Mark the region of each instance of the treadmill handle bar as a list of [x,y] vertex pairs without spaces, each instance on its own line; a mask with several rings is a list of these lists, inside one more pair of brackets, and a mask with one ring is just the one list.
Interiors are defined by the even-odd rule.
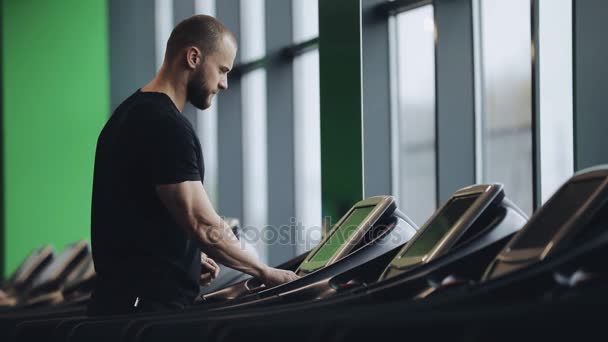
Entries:
[[414,221],[410,219],[407,215],[397,208],[396,210],[395,208],[394,215],[399,218],[400,218],[410,225],[416,232],[417,230],[418,232],[419,228]]

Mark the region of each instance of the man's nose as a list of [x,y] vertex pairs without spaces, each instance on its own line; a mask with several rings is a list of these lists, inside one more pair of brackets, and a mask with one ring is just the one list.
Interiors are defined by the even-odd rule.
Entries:
[[220,80],[219,84],[219,88],[224,90],[228,88],[228,82],[227,78]]

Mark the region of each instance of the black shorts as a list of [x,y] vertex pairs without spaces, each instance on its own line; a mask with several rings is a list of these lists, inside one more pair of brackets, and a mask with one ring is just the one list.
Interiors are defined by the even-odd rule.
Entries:
[[153,298],[135,295],[115,294],[102,294],[97,291],[93,293],[87,307],[87,316],[94,316],[121,315],[145,313],[177,311],[183,310],[191,304],[187,300],[183,298],[163,299]]

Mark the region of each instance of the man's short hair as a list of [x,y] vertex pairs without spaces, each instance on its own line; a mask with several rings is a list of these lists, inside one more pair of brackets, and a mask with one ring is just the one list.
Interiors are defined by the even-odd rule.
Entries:
[[165,58],[170,61],[174,60],[181,50],[190,46],[195,46],[201,50],[204,58],[217,50],[218,44],[223,37],[227,35],[236,43],[234,36],[231,31],[218,20],[210,16],[204,15],[194,15],[180,22],[173,30],[168,40],[166,49]]

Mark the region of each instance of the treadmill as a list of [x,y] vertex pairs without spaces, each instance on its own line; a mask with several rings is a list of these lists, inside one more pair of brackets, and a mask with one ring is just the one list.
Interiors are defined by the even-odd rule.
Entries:
[[318,246],[308,253],[301,263],[294,264],[292,270],[302,278],[268,290],[258,279],[252,278],[215,292],[202,296],[201,302],[209,304],[214,303],[224,303],[231,299],[230,305],[246,302],[287,290],[304,286],[325,276],[324,269],[337,274],[366,262],[406,242],[413,234],[415,228],[412,222],[403,225],[395,216],[398,211],[393,196],[377,196],[356,203],[334,226],[329,234],[320,242]]
[[[501,183],[470,186],[457,191],[418,231],[406,244],[378,256],[359,266],[338,274],[332,274],[307,286],[277,293],[249,304],[258,306],[282,303],[291,303],[318,300],[334,296],[344,299],[353,294],[389,287],[402,288],[395,292],[400,297],[415,296],[429,287],[429,283],[448,277],[451,273],[466,270],[468,275],[480,277],[487,266],[508,240],[517,231],[526,223],[527,215],[506,197]],[[403,284],[407,284],[407,291],[403,291]],[[413,278],[418,281],[409,283]]]
[[62,300],[59,304],[84,304],[89,300],[93,290],[96,277],[96,275],[93,261],[91,256],[87,256],[75,267],[75,271],[73,272],[66,278],[65,283],[61,290]]
[[[416,227],[409,219],[399,220],[396,216],[406,217],[398,211],[393,196],[377,196],[358,202],[335,224],[327,236],[311,252],[288,261],[282,268],[293,270],[303,278],[267,290],[257,279],[252,278],[216,292],[201,297],[199,303],[185,310],[168,313],[155,313],[138,315],[143,320],[158,320],[166,321],[171,319],[182,320],[187,316],[199,318],[209,316],[218,317],[214,310],[226,309],[244,304],[261,296],[271,294],[275,291],[281,292],[287,289],[300,287],[324,278],[329,274],[341,273],[345,270],[362,264],[402,245],[414,235]],[[100,319],[91,320],[83,319],[75,319],[73,324],[79,325],[72,333],[89,335],[89,328],[98,329],[108,327],[113,335],[136,318],[132,316],[118,317],[111,321]]]
[[54,251],[52,247],[48,245],[37,248],[37,249],[32,252],[18,268],[9,279],[3,288],[4,296],[0,300],[0,307],[9,306],[13,306],[19,303],[23,300],[23,296],[30,290],[33,281],[54,258]]
[[[344,303],[349,308],[357,304],[376,304],[402,298],[411,299],[432,287],[434,278],[439,280],[450,274],[466,274],[471,281],[483,279],[479,285],[457,287],[452,289],[466,289],[469,294],[466,299],[484,304],[490,303],[489,308],[496,308],[489,299],[496,299],[507,290],[516,298],[543,279],[550,281],[549,285],[558,283],[557,271],[577,265],[587,272],[605,269],[604,261],[608,253],[608,196],[606,186],[608,174],[608,167],[604,166],[579,173],[558,191],[526,224],[525,215],[505,198],[495,205],[487,206],[486,212],[495,212],[495,219],[482,219],[486,214],[481,214],[473,225],[479,227],[481,222],[489,222],[493,229],[475,228],[477,239],[464,239],[466,232],[451,247],[449,253],[433,257],[433,252],[443,239],[419,249],[423,254],[418,265],[404,268],[402,273],[391,273],[390,268],[380,262],[389,253],[333,278],[330,285],[336,293],[331,297],[307,307],[313,310],[317,308],[330,309]],[[245,333],[256,334],[274,332],[273,338],[302,327],[302,323],[317,316],[302,316],[298,312],[315,313],[325,311],[302,311],[308,303],[287,308],[283,307],[241,312],[237,315],[223,316],[226,321],[225,327],[238,325],[239,321],[227,321],[231,317],[245,317],[241,322],[250,323]],[[442,312],[446,310],[448,302],[455,304],[450,310],[470,307],[461,305],[461,301],[454,302],[454,292],[436,290],[430,294],[430,300],[411,302],[395,301],[396,309],[391,313],[373,310],[373,314],[385,314],[392,318],[407,314],[415,320],[419,310]],[[517,262],[506,257],[511,269],[504,267],[500,273],[494,273],[498,265],[505,262],[505,258],[496,256],[508,253],[518,240],[531,233],[525,233],[534,226],[543,227],[544,246],[533,248],[544,252]],[[422,228],[417,235],[417,240],[429,227],[438,226],[450,212],[460,212],[462,219],[455,219],[454,225],[462,224],[467,212],[476,206],[469,204],[459,210],[445,208],[455,202],[458,192]],[[222,326],[207,320],[214,319],[219,316],[195,318],[186,323],[183,316],[175,317],[174,323],[185,323],[179,326],[180,332],[186,327],[199,333],[201,324],[208,323],[212,336],[226,336]],[[488,240],[486,244],[477,245],[477,241],[500,225],[518,224],[524,228],[517,234],[517,228]],[[164,324],[175,334],[177,327],[168,326],[169,320],[165,317],[153,323],[148,323],[148,327]],[[417,242],[413,239],[403,249],[395,252],[395,256],[411,256],[407,250]],[[336,324],[332,312],[317,320],[330,326]],[[591,190],[584,187],[586,182],[592,183]],[[453,325],[440,325],[449,331]],[[575,186],[574,190],[563,190],[568,186]],[[361,328],[369,329],[361,319]],[[448,301],[435,301],[442,298],[442,293]],[[269,320],[263,316],[275,313]],[[561,216],[559,221],[554,221],[555,215]],[[373,263],[376,270],[368,270]],[[163,329],[155,329],[155,335]],[[319,338],[328,335],[314,335]],[[372,279],[366,284],[365,278]],[[512,300],[505,295],[504,300]],[[284,318],[284,325],[279,321]],[[591,277],[592,282],[598,278]],[[483,314],[475,317],[483,318]]]
[[608,273],[605,268],[605,258],[608,254],[608,165],[601,165],[578,172],[563,185],[558,190],[535,214],[520,232],[509,242],[488,267],[481,280],[478,292],[500,294],[502,298],[520,298],[543,295],[557,289],[567,290],[587,286],[595,282],[603,286],[607,285]]
[[63,300],[62,291],[66,283],[66,280],[73,279],[75,273],[79,273],[83,267],[88,267],[88,263],[85,259],[91,259],[90,251],[86,241],[81,240],[70,245],[41,272],[34,280],[31,288],[25,296],[23,301],[17,306],[20,308],[25,308],[50,304],[57,303]]
[[[93,322],[82,324],[77,330],[78,337],[91,336],[96,330],[120,326],[120,331],[130,336],[145,327],[160,327],[155,332],[167,330],[159,336],[175,335],[179,330],[178,339],[208,329],[219,332],[226,328],[245,321],[254,324],[268,320],[270,325],[279,326],[278,320],[283,319],[295,324],[283,329],[282,333],[293,329],[303,322],[324,313],[323,320],[328,324],[332,324],[334,309],[343,308],[346,312],[351,308],[365,306],[366,311],[378,304],[378,293],[386,294],[387,288],[397,300],[401,295],[409,300],[428,285],[424,276],[446,268],[459,268],[463,265],[472,266],[473,271],[481,276],[485,268],[514,233],[525,224],[527,216],[505,197],[501,184],[469,187],[456,192],[450,199],[418,232],[414,238],[404,246],[405,241],[395,245],[387,245],[385,251],[367,259],[356,266],[351,265],[334,274],[331,269],[339,265],[339,261],[307,275],[297,281],[228,302],[223,306],[213,307],[206,311],[193,308],[181,313],[158,315],[148,315],[139,319],[127,318],[120,322]],[[403,273],[380,279],[399,252],[403,253],[427,232],[440,228],[445,224],[450,224],[449,230],[438,240],[453,244],[444,254],[439,253],[415,267],[404,269]],[[406,288],[407,293],[403,294],[402,287],[417,276],[423,280],[411,288]],[[346,260],[367,249],[362,247],[341,260]],[[314,260],[314,251],[306,256],[306,260]],[[457,241],[445,241],[450,236]],[[428,247],[431,251],[434,247],[430,242]],[[340,228],[338,223],[332,232]],[[394,212],[393,219],[400,213]],[[254,329],[251,333],[260,332]]]

